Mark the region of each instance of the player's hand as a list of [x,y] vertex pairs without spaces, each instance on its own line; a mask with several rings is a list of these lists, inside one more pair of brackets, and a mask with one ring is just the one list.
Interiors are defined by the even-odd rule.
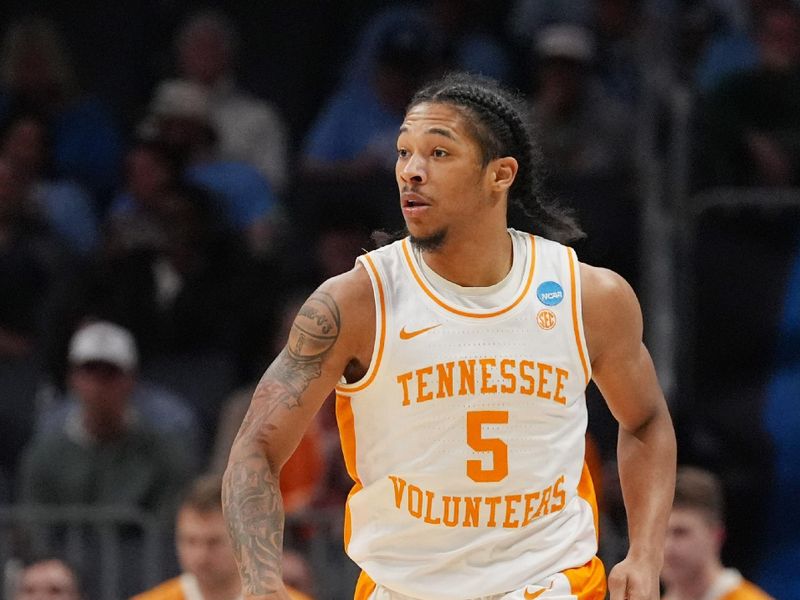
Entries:
[[659,583],[659,576],[660,570],[653,562],[634,558],[628,556],[611,570],[608,577],[608,588],[610,595],[610,600],[659,600],[660,596]]

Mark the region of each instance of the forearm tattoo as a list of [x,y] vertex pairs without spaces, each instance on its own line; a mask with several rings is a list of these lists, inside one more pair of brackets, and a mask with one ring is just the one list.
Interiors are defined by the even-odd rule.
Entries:
[[278,410],[293,410],[301,405],[301,397],[313,380],[320,377],[324,358],[337,341],[340,329],[340,314],[337,304],[328,293],[317,291],[302,306],[293,324],[287,345],[268,369],[257,386],[252,403],[237,435],[223,483],[223,507],[242,580],[244,593],[255,595],[274,593],[281,585],[281,564],[284,516],[277,472],[273,471],[260,444],[269,443],[269,432],[276,429],[272,416]]

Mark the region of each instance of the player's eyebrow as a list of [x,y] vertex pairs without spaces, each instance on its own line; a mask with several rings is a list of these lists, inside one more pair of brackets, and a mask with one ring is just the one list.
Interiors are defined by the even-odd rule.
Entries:
[[[448,129],[437,127],[431,127],[424,132],[427,134],[439,135],[454,141],[456,141],[454,136],[450,130]],[[408,131],[408,127],[404,125],[400,127],[399,132],[400,134],[404,133]]]

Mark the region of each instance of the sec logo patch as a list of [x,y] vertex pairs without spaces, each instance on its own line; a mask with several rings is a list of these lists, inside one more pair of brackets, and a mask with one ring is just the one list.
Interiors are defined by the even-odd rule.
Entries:
[[545,330],[549,330],[554,328],[556,324],[556,315],[552,310],[548,309],[541,309],[537,314],[536,319],[538,324],[541,329]]

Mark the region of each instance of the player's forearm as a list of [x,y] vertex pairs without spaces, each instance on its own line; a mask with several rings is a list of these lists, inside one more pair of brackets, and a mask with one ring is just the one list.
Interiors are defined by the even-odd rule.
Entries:
[[676,466],[676,444],[673,426],[665,405],[637,430],[631,431],[620,428],[618,443],[618,457],[620,480],[627,513],[630,545],[629,554],[635,556],[648,557],[656,562],[659,569],[663,554],[664,539],[668,517],[673,498]]
[[280,490],[278,473],[273,471],[266,457],[257,445],[239,442],[233,448],[223,481],[223,511],[226,519],[241,577],[244,597],[283,598],[285,593],[282,582],[281,564],[284,524],[284,514]]

